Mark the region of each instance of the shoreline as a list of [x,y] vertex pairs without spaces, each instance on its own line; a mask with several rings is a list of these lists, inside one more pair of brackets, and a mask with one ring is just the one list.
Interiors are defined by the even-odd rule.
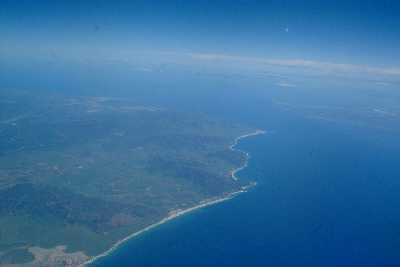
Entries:
[[231,175],[232,179],[236,181],[239,179],[236,175],[239,172],[247,167],[250,158],[250,154],[248,152],[238,149],[235,148],[235,147],[239,142],[240,140],[245,138],[259,135],[264,134],[267,132],[263,130],[256,130],[255,132],[247,134],[242,135],[236,138],[235,139],[233,143],[229,146],[229,149],[232,151],[236,151],[244,154],[246,158],[245,163],[241,166],[231,171]]
[[[170,211],[167,217],[140,230],[133,233],[118,241],[109,249],[102,253],[91,258],[85,262],[79,265],[79,267],[83,267],[93,263],[97,260],[101,258],[105,257],[115,250],[121,245],[131,239],[135,237],[167,222],[175,219],[181,216],[196,210],[223,202],[231,199],[242,193],[247,192],[248,189],[257,185],[257,182],[250,182],[248,185],[242,186],[240,190],[228,193],[226,193],[222,196],[203,200],[198,204],[192,207],[183,210],[179,209]],[[239,142],[241,139],[266,133],[266,131],[260,130],[256,130],[255,132],[238,136],[234,141],[228,148],[232,151],[238,151],[245,154],[246,158],[245,163],[241,166],[231,171],[231,178],[237,182],[238,178],[235,174],[248,166],[248,162],[250,158],[250,153],[234,148]]]

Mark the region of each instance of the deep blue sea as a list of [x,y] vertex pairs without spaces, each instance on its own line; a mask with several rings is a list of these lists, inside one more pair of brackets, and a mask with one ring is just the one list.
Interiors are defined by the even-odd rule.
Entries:
[[370,128],[331,123],[321,120],[311,120],[298,117],[293,118],[277,113],[275,119],[281,123],[272,123],[271,133],[241,141],[238,147],[251,153],[250,165],[239,174],[243,179],[257,180],[258,186],[247,193],[229,201],[197,211],[172,221],[129,241],[108,256],[98,261],[95,266],[294,266],[400,266],[400,180],[399,157],[400,147],[397,135]]
[[285,88],[273,86],[282,76],[215,75],[194,71],[187,74],[187,68],[157,74],[127,73],[114,66],[110,69],[93,72],[108,74],[92,76],[92,68],[69,68],[59,74],[57,68],[33,68],[46,71],[41,76],[34,71],[19,72],[10,67],[3,79],[4,86],[29,90],[33,84],[38,88],[47,88],[53,93],[57,87],[66,95],[90,95],[131,97],[140,103],[207,113],[213,116],[267,130],[268,134],[242,140],[238,147],[251,153],[250,166],[238,174],[242,178],[259,182],[254,189],[231,200],[187,214],[128,241],[112,253],[92,265],[98,267],[210,266],[400,266],[400,132],[399,113],[400,94],[397,86],[381,88],[364,79],[356,81],[307,78],[294,76],[297,87]]

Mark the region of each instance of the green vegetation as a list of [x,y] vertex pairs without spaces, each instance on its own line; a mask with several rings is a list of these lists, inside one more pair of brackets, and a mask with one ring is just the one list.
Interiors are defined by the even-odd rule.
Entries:
[[56,96],[41,98],[25,94],[13,94],[1,92],[0,119],[0,263],[23,262],[32,260],[32,256],[26,249],[34,246],[49,248],[66,244],[68,252],[82,251],[88,255],[95,255],[102,252],[123,237],[163,218],[172,210],[191,206],[202,200],[237,190],[242,184],[231,179],[230,171],[245,161],[244,155],[230,150],[229,146],[237,136],[249,132],[249,129],[212,120],[203,116],[178,113],[154,107],[145,107],[123,99],[97,98],[82,98],[66,99]]

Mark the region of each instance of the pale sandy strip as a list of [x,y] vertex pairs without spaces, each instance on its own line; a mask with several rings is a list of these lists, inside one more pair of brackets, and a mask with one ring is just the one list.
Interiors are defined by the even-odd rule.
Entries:
[[[222,202],[230,199],[241,193],[246,192],[248,188],[256,185],[256,183],[251,183],[250,185],[242,187],[242,189],[238,191],[230,193],[223,197],[206,201],[195,206],[184,210],[178,211],[175,213],[164,218],[160,221],[156,223],[150,225],[118,241],[108,250],[90,259],[86,262],[79,266],[85,266],[92,263],[100,258],[105,257],[119,247],[123,243],[162,224],[188,213],[198,209],[202,208]],[[262,130],[258,130],[252,133],[242,135],[236,138],[233,143],[229,148],[233,151],[239,151],[245,154],[247,159],[244,165],[232,171],[231,175],[234,180],[238,179],[235,174],[239,171],[247,167],[249,157],[249,153],[234,148],[238,143],[241,139],[261,134],[265,134],[266,132]]]
[[246,152],[239,149],[236,149],[235,147],[241,139],[266,133],[266,131],[262,130],[256,130],[256,131],[251,133],[242,135],[236,138],[233,143],[229,148],[233,151],[237,151],[245,154],[246,158],[246,159],[245,163],[241,166],[231,171],[231,176],[234,181],[238,180],[238,178],[236,175],[238,172],[244,169],[248,166],[248,162],[250,158],[250,154]]
[[[193,207],[183,210],[177,212],[164,218],[160,221],[156,223],[150,225],[118,241],[108,250],[103,253],[93,257],[86,262],[79,266],[84,266],[94,262],[98,259],[106,256],[119,247],[120,245],[128,240],[133,238],[139,235],[160,225],[176,218],[183,215],[198,209],[202,208],[222,202],[230,199],[239,194],[247,191],[250,186],[246,186],[239,190],[220,198],[207,201]],[[252,187],[255,183],[251,185]]]

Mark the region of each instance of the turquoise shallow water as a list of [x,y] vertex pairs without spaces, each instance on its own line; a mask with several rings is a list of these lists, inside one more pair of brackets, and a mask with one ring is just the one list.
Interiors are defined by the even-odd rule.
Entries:
[[108,256],[98,261],[94,266],[384,266],[400,266],[400,234],[399,230],[400,220],[399,206],[400,178],[398,155],[400,148],[395,136],[389,134],[366,129],[339,126],[324,122],[298,119],[289,121],[282,117],[282,125],[275,125],[272,133],[243,140],[238,147],[251,153],[250,166],[238,175],[244,179],[258,180],[258,186],[249,192],[229,201],[197,211],[165,224],[126,243]]

